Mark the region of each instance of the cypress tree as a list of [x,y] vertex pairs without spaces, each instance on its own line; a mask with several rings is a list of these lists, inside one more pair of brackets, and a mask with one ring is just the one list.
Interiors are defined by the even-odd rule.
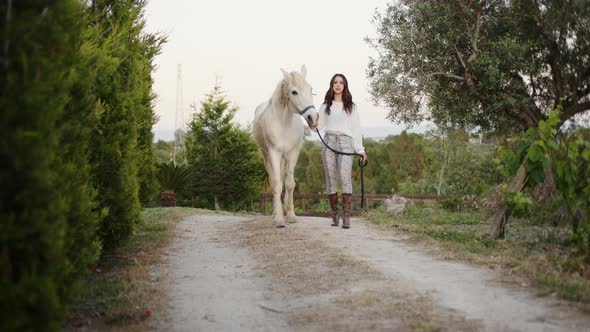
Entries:
[[242,130],[232,123],[237,108],[229,106],[229,102],[224,97],[220,86],[216,85],[201,103],[201,109],[194,116],[187,134],[187,151],[188,163],[193,173],[191,187],[188,194],[205,202],[205,207],[219,209],[223,208],[232,210],[239,209],[247,209],[250,203],[250,199],[259,194],[265,170],[256,145],[250,133]]
[[0,82],[2,93],[0,99],[0,124],[3,134],[0,150],[0,221],[0,331],[22,330],[58,330],[64,317],[67,303],[75,296],[78,282],[98,256],[99,248],[95,232],[99,217],[94,200],[95,192],[90,182],[87,144],[93,108],[86,105],[84,67],[81,45],[87,28],[80,2],[72,0],[59,0],[49,4],[45,1],[14,1],[11,7],[0,5],[0,16],[9,18],[2,35],[7,37],[2,56]]
[[140,187],[145,203],[156,190],[155,165],[151,144],[153,139],[151,128],[155,120],[152,105],[151,79],[152,61],[159,50],[162,39],[157,36],[142,34],[143,25],[142,12],[145,5],[143,1],[130,0],[124,1],[105,0],[93,2],[92,15],[97,23],[97,29],[103,38],[100,42],[102,47],[108,50],[109,61],[95,83],[95,90],[100,103],[101,114],[97,127],[97,134],[91,144],[93,172],[99,193],[98,197],[101,207],[108,209],[108,213],[101,225],[99,232],[105,248],[110,249],[127,241],[133,233],[134,226],[140,221]]
[[[156,158],[152,147],[154,136],[152,129],[157,119],[154,112],[154,107],[153,103],[156,97],[152,90],[153,84],[153,80],[151,74],[155,67],[153,61],[156,55],[160,54],[161,46],[166,40],[163,36],[156,34],[146,34],[142,36],[140,43],[141,51],[136,62],[140,74],[139,99],[138,101],[139,107],[136,108],[138,124],[138,148],[140,157],[138,166],[139,192],[140,202],[144,204],[148,203],[156,198],[158,193],[158,182],[156,178],[157,167],[156,166]],[[141,21],[140,25],[142,30],[145,22]]]

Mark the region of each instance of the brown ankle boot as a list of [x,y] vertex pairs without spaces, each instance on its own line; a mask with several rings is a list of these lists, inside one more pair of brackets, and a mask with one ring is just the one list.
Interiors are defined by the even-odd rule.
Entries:
[[343,217],[343,222],[342,227],[346,229],[350,228],[350,214],[351,210],[352,194],[349,194],[343,193],[342,196]]
[[338,200],[337,193],[333,193],[335,194],[330,194],[328,195],[331,209],[332,209],[332,226],[338,226],[339,224],[339,217],[338,204]]

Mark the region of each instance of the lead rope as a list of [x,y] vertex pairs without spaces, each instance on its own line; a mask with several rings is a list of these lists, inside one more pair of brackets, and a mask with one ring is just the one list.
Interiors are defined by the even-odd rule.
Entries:
[[[367,159],[366,161],[365,159],[363,164],[363,158],[359,158],[358,162],[360,170],[361,178],[361,209],[365,208],[364,207],[364,180],[363,169],[368,163]],[[316,126],[316,131],[322,143],[330,150],[338,154],[346,155],[357,156],[361,157],[363,155],[356,153],[350,153],[346,152],[338,151],[330,147],[323,139],[317,127]]]

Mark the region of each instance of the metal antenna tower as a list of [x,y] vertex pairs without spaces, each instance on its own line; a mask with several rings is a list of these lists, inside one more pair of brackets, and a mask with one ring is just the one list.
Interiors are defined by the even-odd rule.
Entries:
[[[174,134],[175,139],[174,143],[173,156],[173,160],[174,164],[177,164],[177,156],[179,152],[184,151],[184,128],[185,124],[184,117],[183,96],[182,91],[182,85],[181,64],[178,64],[177,88],[176,101],[175,123]],[[184,160],[186,163],[186,154],[183,154]]]

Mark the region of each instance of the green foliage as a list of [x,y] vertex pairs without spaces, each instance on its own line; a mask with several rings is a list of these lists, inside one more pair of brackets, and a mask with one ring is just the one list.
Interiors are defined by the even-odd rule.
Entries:
[[590,108],[584,98],[587,94],[587,83],[589,78],[590,28],[586,20],[590,13],[590,3],[586,1],[567,1],[544,0],[534,1],[510,0],[467,0],[434,1],[430,0],[402,0],[390,2],[384,9],[375,14],[376,37],[367,41],[377,52],[378,56],[370,60],[367,73],[373,98],[390,110],[388,119],[408,123],[430,119],[441,127],[454,126],[509,133],[518,132],[534,127],[547,116],[551,109],[562,103],[564,109],[560,121],[564,121]]
[[90,3],[71,0],[59,0],[50,3],[46,1],[14,1],[12,7],[0,6],[0,14],[6,18],[5,44],[0,79],[1,124],[4,135],[0,151],[2,188],[0,214],[0,251],[2,258],[0,269],[0,331],[26,330],[60,331],[68,304],[77,296],[84,278],[101,253],[101,246],[110,247],[118,243],[114,238],[127,235],[123,227],[110,227],[119,223],[133,222],[132,214],[139,211],[139,184],[149,192],[153,159],[142,146],[150,147],[152,138],[153,111],[151,105],[151,62],[161,40],[141,33],[140,15],[143,1],[95,1],[91,9]]
[[440,204],[442,208],[448,211],[461,211],[462,209],[462,199],[460,198],[451,198],[447,199],[444,199],[439,201]]
[[322,158],[321,160],[321,146],[317,143],[307,142],[301,151],[294,173],[296,184],[295,192],[314,193],[320,193],[325,192],[325,177]]
[[[429,132],[420,138],[418,148],[422,157],[422,172],[410,174],[400,182],[398,189],[401,194],[451,194],[464,195],[481,194],[495,184],[497,177],[493,163],[494,146],[490,144],[469,143],[468,133],[462,130],[441,129]],[[418,168],[418,164],[411,163],[404,166],[414,170]]]
[[133,232],[134,226],[139,222],[140,198],[145,202],[152,197],[156,188],[154,159],[151,150],[151,126],[155,120],[151,104],[153,97],[151,90],[151,74],[153,57],[158,53],[162,38],[156,35],[147,35],[142,32],[144,25],[142,14],[144,3],[132,0],[122,1],[105,1],[95,1],[91,9],[91,17],[96,23],[97,44],[100,48],[100,60],[96,65],[99,73],[96,77],[94,88],[97,100],[97,111],[100,115],[96,126],[97,134],[94,138],[91,145],[94,179],[99,190],[98,200],[101,208],[108,208],[108,214],[100,226],[99,233],[105,248],[110,249],[122,244],[129,239]]
[[[376,192],[385,193],[390,193],[399,192],[399,183],[409,179],[413,180],[422,177],[425,171],[426,163],[424,152],[425,143],[422,136],[415,134],[408,134],[405,130],[399,135],[391,137],[381,145],[368,143],[366,145],[367,150],[371,152],[371,163],[380,166],[376,167],[370,167],[366,169],[366,175],[369,180],[366,182],[369,187]],[[361,185],[357,177],[356,188]],[[358,173],[358,166],[356,163],[354,169]]]
[[583,256],[590,257],[590,217],[588,213],[590,209],[590,135],[587,130],[573,128],[566,132],[559,133],[556,128],[560,122],[561,109],[557,109],[548,116],[547,120],[540,122],[538,128],[527,131],[527,140],[530,142],[525,161],[529,182],[533,185],[542,181],[550,167],[554,174],[560,198],[568,212],[573,223],[574,239]]
[[156,143],[153,143],[152,147],[154,151],[154,157],[156,164],[167,163],[173,160],[173,156],[174,142],[167,142],[159,139]]
[[[94,113],[83,98],[72,98],[88,87],[85,75],[93,70],[86,67],[88,59],[80,45],[84,45],[87,34],[83,9],[78,1],[61,0],[49,5],[43,2],[14,2],[5,33],[7,49],[1,71],[0,124],[3,134],[0,156],[1,163],[0,248],[2,258],[0,272],[0,331],[56,331],[60,329],[67,305],[80,290],[80,280],[98,257],[100,246],[95,233],[101,216],[95,202],[96,192],[90,184],[90,169],[88,161],[88,145]],[[1,6],[0,15],[7,17],[7,6]]]
[[[132,64],[136,73],[136,80],[134,113],[136,114],[137,128],[138,171],[139,187],[139,198],[141,203],[145,204],[151,201],[157,193],[158,186],[156,178],[156,158],[152,147],[154,136],[152,129],[157,120],[154,110],[153,103],[156,97],[152,90],[153,86],[153,80],[151,75],[155,68],[154,59],[160,53],[162,44],[165,42],[165,38],[159,35],[140,33],[136,38],[137,51],[134,46],[135,55]],[[138,27],[142,31],[144,27],[144,23],[140,18],[136,23]]]
[[185,194],[194,202],[199,202],[198,207],[213,208],[216,202],[226,210],[245,210],[250,209],[250,200],[259,194],[266,174],[260,154],[250,132],[241,129],[232,123],[237,108],[230,107],[219,86],[215,86],[213,90],[201,104],[200,110],[195,114],[186,137],[186,145],[188,164],[194,174],[190,187]]
[[[382,142],[365,139],[364,144],[370,156],[369,166],[364,169],[365,192],[370,193],[435,194],[440,187],[440,194],[470,195],[483,193],[498,182],[499,175],[493,162],[496,147],[491,144],[469,144],[466,131],[457,130],[431,132],[426,134],[411,134],[404,131],[399,135],[389,137]],[[320,193],[325,191],[325,178],[321,153],[321,142],[306,141],[301,151],[299,161],[295,168],[296,192]],[[358,164],[353,162],[353,192],[360,192],[360,171]]]
[[166,163],[161,163],[157,165],[158,170],[156,175],[160,185],[160,190],[169,190],[178,191],[182,189],[191,179],[192,174],[190,168],[186,165],[177,165],[172,162]]
[[558,144],[553,140],[557,132],[555,128],[559,121],[560,110],[550,114],[550,116],[545,120],[540,121],[538,128],[531,128],[526,133],[528,144],[525,162],[530,185],[534,185],[544,180],[545,171],[549,165],[549,156],[550,150],[554,151],[559,149]]
[[533,204],[532,198],[524,193],[520,191],[516,192],[508,190],[507,186],[504,185],[502,189],[505,204],[510,207],[512,212],[514,216],[519,217],[526,216],[529,212]]
[[517,140],[516,147],[510,146],[506,146],[498,145],[498,149],[497,153],[498,157],[494,160],[498,171],[503,177],[508,178],[513,176],[517,174],[518,169],[526,156],[526,152],[531,143],[530,141],[518,136],[514,136]]

